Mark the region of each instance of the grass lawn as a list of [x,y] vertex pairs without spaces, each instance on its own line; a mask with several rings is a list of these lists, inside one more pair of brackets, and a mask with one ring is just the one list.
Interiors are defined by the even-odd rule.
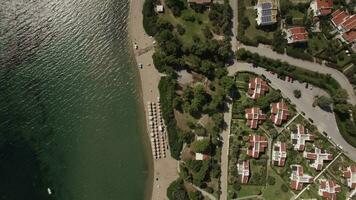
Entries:
[[322,33],[314,33],[309,35],[308,44],[308,51],[313,55],[315,55],[323,50],[327,47],[328,43],[327,39],[326,39]]
[[346,53],[345,50],[340,51],[337,55],[337,65],[340,66],[340,70],[341,70],[345,69],[343,68],[348,66],[345,66],[347,64],[351,62],[352,60],[351,54],[349,57]]
[[247,16],[250,22],[250,26],[246,29],[244,35],[250,39],[254,39],[258,36],[262,36],[269,39],[273,39],[273,32],[267,32],[256,28],[256,18],[257,18],[256,14],[256,10],[248,8],[248,9],[245,10],[245,16]]
[[[211,23],[208,16],[208,11],[203,12],[205,13],[196,13],[193,9],[189,8],[187,9],[182,11],[182,13],[180,17],[176,17],[171,13],[169,9],[167,9],[167,10],[163,16],[163,17],[175,26],[179,24],[183,26],[186,32],[182,35],[181,36],[179,35],[180,40],[183,42],[183,45],[188,46],[193,43],[193,35],[198,36],[201,40],[205,40],[204,33],[203,35],[202,28],[206,26],[211,27]],[[184,19],[191,16],[195,17],[195,21],[188,21]]]
[[269,176],[271,176],[275,178],[276,182],[274,185],[269,185],[263,190],[263,194],[262,195],[265,199],[269,200],[276,199],[277,196],[279,200],[288,200],[293,196],[291,192],[290,191],[286,192],[285,192],[281,190],[281,187],[283,184],[288,185],[284,181],[273,169],[269,168],[268,171]]
[[253,195],[258,195],[260,194],[262,189],[263,189],[263,186],[259,186],[247,185],[243,185],[242,184],[241,189],[238,193],[238,196],[239,198]]

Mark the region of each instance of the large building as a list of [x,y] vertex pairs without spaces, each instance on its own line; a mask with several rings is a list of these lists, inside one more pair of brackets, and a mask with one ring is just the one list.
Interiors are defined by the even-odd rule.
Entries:
[[264,81],[259,77],[255,77],[257,78],[250,79],[249,84],[248,93],[249,95],[252,99],[256,99],[265,94],[269,89],[266,81]]
[[253,108],[246,109],[245,112],[246,113],[245,116],[247,120],[247,126],[253,129],[259,128],[258,127],[259,124],[262,124],[263,121],[266,120],[266,115],[264,114],[263,113],[261,109],[257,107],[253,107]]
[[329,15],[332,11],[333,5],[333,0],[315,0],[311,2],[310,7],[313,12],[314,17],[323,16]]
[[311,161],[310,162],[311,167],[315,168],[317,170],[321,170],[323,166],[324,161],[329,161],[333,159],[333,155],[329,153],[328,153],[324,150],[317,148],[315,148],[314,152],[309,152],[305,151],[303,154],[303,158],[304,157]]
[[247,150],[247,155],[254,158],[258,158],[260,153],[264,152],[268,145],[268,141],[267,141],[266,137],[257,135],[250,135],[249,138],[249,144]]
[[307,42],[308,38],[308,33],[304,27],[294,27],[286,30],[286,34],[287,42],[288,44],[304,42]]
[[277,6],[275,0],[258,0],[258,2],[256,6],[257,12],[257,17],[256,19],[257,25],[261,26],[270,25],[277,23]]
[[287,120],[289,115],[288,106],[282,101],[283,102],[274,103],[270,105],[271,107],[271,114],[270,118],[275,125],[279,126],[283,123],[282,122]]
[[238,173],[241,177],[241,180],[240,180],[242,184],[246,184],[248,183],[249,175],[250,175],[249,172],[250,172],[249,169],[249,160],[239,160],[237,165]]
[[303,188],[303,184],[307,183],[311,183],[312,182],[314,178],[311,176],[307,174],[304,174],[303,169],[304,168],[300,165],[294,164],[296,165],[291,165],[292,172],[290,177],[291,183],[291,188],[294,190],[300,190]]
[[286,147],[286,143],[283,143],[279,141],[275,143],[273,147],[272,157],[272,161],[274,165],[279,166],[284,166],[286,161],[287,154]]
[[319,182],[320,185],[319,186],[318,194],[328,200],[336,200],[337,198],[337,193],[340,192],[341,192],[341,186],[337,184],[336,183],[335,181],[331,180],[320,179]]
[[295,150],[300,151],[304,151],[305,147],[305,142],[308,141],[314,141],[314,135],[308,133],[308,131],[303,125],[299,124],[297,126],[297,132],[292,132],[291,135],[291,140]]
[[339,9],[332,13],[332,17],[331,21],[340,34],[341,35],[340,39],[345,42],[348,43],[352,43],[356,42],[356,16],[355,14],[351,15],[346,11],[344,11]]
[[343,171],[343,177],[346,178],[348,187],[352,189],[356,189],[356,166],[354,165],[355,166],[351,166],[347,167],[347,169]]

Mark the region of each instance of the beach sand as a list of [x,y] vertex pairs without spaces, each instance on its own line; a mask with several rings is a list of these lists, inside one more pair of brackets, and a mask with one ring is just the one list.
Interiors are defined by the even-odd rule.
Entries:
[[[144,0],[130,0],[129,30],[129,37],[131,41],[137,65],[138,64],[143,64],[143,68],[138,68],[141,84],[143,103],[145,113],[147,140],[149,140],[149,130],[147,112],[148,114],[147,105],[147,101],[156,102],[159,95],[158,85],[160,78],[160,73],[154,68],[152,56],[154,52],[153,43],[154,39],[148,36],[145,32],[143,26],[143,20],[142,9]],[[170,156],[169,149],[166,158],[155,160],[153,160],[153,169],[152,192],[151,200],[161,200],[168,199],[166,193],[167,188],[171,182],[178,178],[178,162]],[[134,49],[134,44],[137,44],[138,49]],[[152,160],[153,156],[151,156]]]

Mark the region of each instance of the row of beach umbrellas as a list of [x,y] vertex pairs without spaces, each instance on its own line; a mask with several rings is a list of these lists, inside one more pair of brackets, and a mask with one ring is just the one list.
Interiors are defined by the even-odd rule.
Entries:
[[159,98],[157,102],[149,102],[147,103],[148,109],[148,115],[149,123],[150,135],[151,141],[152,153],[155,159],[158,159],[166,157],[166,151],[167,147],[166,138],[166,132],[164,122],[161,114],[161,110],[159,100]]

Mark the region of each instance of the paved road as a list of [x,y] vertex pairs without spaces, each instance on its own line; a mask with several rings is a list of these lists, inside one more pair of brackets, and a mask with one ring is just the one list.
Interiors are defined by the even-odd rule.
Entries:
[[228,104],[228,112],[225,112],[224,115],[224,120],[227,124],[227,126],[225,130],[224,129],[221,135],[223,140],[223,143],[221,157],[221,175],[220,179],[221,183],[221,191],[220,200],[227,200],[228,179],[228,163],[229,145],[230,125],[231,125],[232,105],[233,104]]
[[[306,118],[311,118],[314,122],[320,132],[326,131],[331,138],[336,144],[340,144],[345,152],[351,159],[356,160],[356,149],[346,142],[340,133],[337,126],[335,117],[333,113],[326,112],[317,107],[312,106],[314,96],[326,94],[326,92],[320,89],[315,87],[311,90],[305,88],[304,84],[301,84],[296,81],[292,83],[280,79],[275,75],[273,75],[262,68],[253,68],[251,64],[245,63],[236,63],[228,68],[229,75],[234,75],[236,72],[245,71],[253,72],[257,74],[262,75],[262,74],[271,81],[270,85],[274,88],[281,90],[282,94],[290,99],[292,103],[296,105],[296,109],[300,112],[304,112]],[[302,97],[298,99],[294,97],[293,91],[298,88],[302,93]]]
[[239,47],[242,47],[254,53],[258,53],[260,55],[265,56],[269,58],[276,59],[287,62],[290,64],[312,71],[317,72],[323,74],[329,74],[340,84],[343,89],[347,90],[347,91],[349,95],[349,102],[354,105],[356,105],[356,96],[352,86],[346,76],[338,70],[316,63],[299,59],[293,58],[285,54],[279,54],[275,52],[267,46],[263,45],[258,45],[260,46],[256,47],[242,45]]

